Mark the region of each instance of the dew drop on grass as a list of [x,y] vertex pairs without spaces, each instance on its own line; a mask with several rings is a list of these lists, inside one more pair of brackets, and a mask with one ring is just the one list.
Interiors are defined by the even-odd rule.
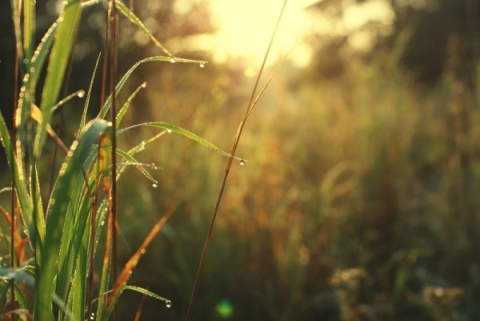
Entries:
[[145,254],[146,253],[146,249],[142,249],[141,252],[141,254]]
[[155,183],[153,183],[152,186],[153,188],[157,188],[159,186]]
[[166,300],[165,302],[165,306],[168,308],[171,308],[172,306],[172,302],[170,300]]
[[170,60],[170,63],[176,63],[176,60],[173,56]]
[[204,68],[205,66],[205,64],[204,63],[200,63],[199,66],[200,68]]
[[147,84],[146,82],[142,83],[141,86],[142,88],[146,88]]
[[95,318],[95,313],[91,313],[90,318],[90,320],[94,320]]
[[241,159],[240,162],[241,167],[242,166],[245,165],[245,160]]
[[83,98],[85,95],[85,91],[82,90],[78,92],[77,95],[79,98]]
[[167,129],[167,133],[172,133],[172,130],[171,129]]

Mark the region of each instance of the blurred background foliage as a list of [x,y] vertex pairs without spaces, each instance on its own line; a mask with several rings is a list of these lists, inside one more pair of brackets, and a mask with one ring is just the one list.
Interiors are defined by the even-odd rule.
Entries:
[[[478,80],[480,3],[476,0],[326,0],[310,3],[304,10],[331,29],[313,29],[301,39],[312,51],[311,61],[300,67],[293,61],[285,62],[249,121],[238,154],[248,160],[245,166],[234,166],[206,262],[192,319],[196,320],[475,320],[480,313],[477,301],[480,294],[479,243],[480,122]],[[137,159],[146,164],[155,164],[149,169],[157,184],[132,167],[119,184],[120,224],[125,240],[121,255],[125,262],[158,219],[172,204],[179,204],[175,215],[139,263],[131,282],[173,300],[172,309],[147,298],[142,308],[143,320],[181,320],[185,313],[203,242],[224,171],[225,158],[172,134],[149,146]],[[193,131],[228,151],[254,82],[239,59],[211,62],[203,69],[195,65],[165,64],[141,66],[129,85],[132,90],[145,81],[147,86],[136,99],[126,122],[165,121]],[[214,56],[208,48],[195,45],[195,37],[216,33],[219,27],[212,22],[208,1],[133,1],[133,8],[156,37],[181,57],[210,60]],[[72,73],[66,92],[87,88],[101,47],[104,12],[96,7],[84,11],[73,56]],[[14,42],[8,1],[0,1],[0,107],[6,119],[12,119]],[[139,60],[160,52],[132,26],[122,21],[120,73]],[[389,22],[370,20],[353,28],[341,24],[351,8],[380,2],[389,9]],[[56,1],[37,0],[39,39],[56,17]],[[80,112],[73,100],[57,115],[55,127],[68,137],[75,131],[68,128]],[[138,294],[126,294],[121,300],[121,320],[132,320],[141,299]],[[155,130],[139,129],[119,139],[126,149],[156,134]],[[98,101],[100,89],[95,87],[93,101]],[[0,168],[5,171],[4,156]]]

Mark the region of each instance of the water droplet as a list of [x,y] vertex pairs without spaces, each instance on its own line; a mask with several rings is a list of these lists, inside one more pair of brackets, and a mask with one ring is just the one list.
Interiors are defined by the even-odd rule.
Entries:
[[141,251],[141,254],[145,254],[146,252],[145,248],[144,250],[143,248]]
[[100,226],[104,226],[105,225],[105,221],[101,221],[100,224]]
[[95,318],[95,313],[91,313],[90,320],[94,320]]
[[203,62],[199,64],[200,69],[201,68],[204,68],[205,66],[205,62],[204,64]]
[[144,83],[142,83],[141,87],[144,88],[146,88],[147,84],[145,81]]
[[171,129],[167,129],[167,133],[172,133],[172,130]]
[[173,56],[170,60],[170,63],[176,63],[176,60]]
[[172,302],[170,300],[166,300],[165,302],[165,306],[168,308],[171,308],[172,306]]
[[152,186],[153,188],[157,188],[159,186],[155,183],[153,183]]
[[240,162],[241,167],[242,166],[245,165],[246,161],[245,163],[245,160],[241,159]]
[[85,91],[82,90],[78,92],[77,95],[79,98],[83,98],[85,95]]

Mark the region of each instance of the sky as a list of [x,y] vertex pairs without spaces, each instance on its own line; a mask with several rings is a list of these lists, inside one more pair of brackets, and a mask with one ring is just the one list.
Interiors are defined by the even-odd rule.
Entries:
[[[248,61],[258,62],[262,59],[281,9],[283,1],[279,0],[245,0],[239,1],[231,0],[210,0],[213,11],[213,20],[218,29],[214,43],[214,60],[223,61],[229,58],[241,57]],[[303,9],[314,1],[310,0],[294,0],[288,2],[272,50],[273,61],[288,54],[290,58],[295,60],[300,64],[307,64],[310,58],[307,46],[298,40],[304,33],[311,28],[311,18]]]

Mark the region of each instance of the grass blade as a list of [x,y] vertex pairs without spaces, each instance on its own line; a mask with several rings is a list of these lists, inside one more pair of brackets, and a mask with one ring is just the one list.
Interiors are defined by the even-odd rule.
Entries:
[[162,297],[146,289],[140,287],[128,285],[124,287],[124,290],[130,290],[149,296],[156,299],[160,301],[164,301],[166,306],[166,307],[170,308],[172,303],[171,302],[170,300],[164,297]]
[[144,123],[133,125],[123,129],[117,131],[117,135],[123,133],[131,129],[139,127],[151,127],[160,128],[165,130],[170,133],[173,132],[183,136],[219,153],[224,156],[231,157],[245,163],[245,160],[234,156],[224,151],[216,146],[212,143],[205,139],[191,132],[180,127],[163,122],[147,122],[149,123]]
[[146,83],[144,81],[144,83],[137,87],[137,89],[132,93],[119,111],[116,116],[116,124],[117,128],[120,126],[121,122],[123,119],[131,104],[131,103],[140,90],[146,87]]
[[42,255],[36,278],[38,282],[36,289],[36,294],[35,315],[37,320],[47,321],[52,320],[53,314],[52,305],[52,299],[54,294],[56,273],[58,269],[57,263],[65,216],[70,205],[70,195],[73,183],[81,174],[84,163],[90,154],[92,146],[97,143],[100,134],[108,128],[108,122],[97,119],[89,123],[80,140],[74,142],[61,169],[60,174],[54,189],[52,198],[49,204],[46,228],[45,239],[42,248]]
[[[132,66],[124,75],[119,81],[115,88],[115,92],[117,96],[125,84],[125,83],[134,71],[141,65],[148,62],[171,62],[172,57],[160,56],[152,56],[154,57],[149,57],[139,61]],[[103,106],[98,115],[98,118],[104,118],[110,109],[112,102],[112,96],[110,95]],[[175,62],[182,63],[204,64],[207,63],[204,61],[195,60],[180,58],[175,58]]]
[[245,111],[245,114],[239,125],[236,136],[234,140],[230,154],[232,155],[227,162],[224,176],[220,190],[217,199],[210,223],[209,229],[204,244],[200,260],[197,269],[190,299],[187,310],[185,321],[190,321],[190,316],[192,311],[196,293],[196,289],[198,285],[208,249],[215,224],[216,219],[226,184],[234,157],[246,122],[252,109],[254,108],[256,100],[258,102],[258,96],[255,100],[256,93],[259,83],[261,77],[274,39],[288,0],[284,0],[283,4],[269,42],[267,49],[264,55],[263,61],[255,82],[249,102]]
[[86,97],[84,108],[81,119],[78,134],[80,134],[84,129],[86,123],[88,108],[90,102],[91,94],[95,78],[95,75],[98,69],[99,64],[101,55],[100,57],[100,54],[97,58],[95,65],[90,82]]
[[40,125],[38,126],[33,148],[34,156],[40,157],[46,137],[46,128],[50,121],[52,111],[62,86],[64,76],[69,59],[71,51],[76,28],[80,16],[81,8],[81,0],[70,0],[65,3],[64,10],[61,15],[55,40],[50,57],[50,62],[56,62],[49,64],[45,83],[43,90],[41,106],[44,116]]

